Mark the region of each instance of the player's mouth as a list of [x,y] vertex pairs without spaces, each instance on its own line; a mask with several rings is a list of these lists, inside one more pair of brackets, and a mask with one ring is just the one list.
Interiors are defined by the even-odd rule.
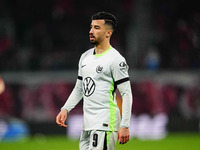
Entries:
[[89,37],[90,37],[90,41],[96,40],[95,39],[95,37],[94,36],[90,34]]

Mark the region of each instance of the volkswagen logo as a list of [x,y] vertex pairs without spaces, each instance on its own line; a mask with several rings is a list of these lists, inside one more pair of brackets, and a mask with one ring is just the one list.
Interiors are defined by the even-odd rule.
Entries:
[[95,83],[91,77],[86,77],[83,82],[83,92],[86,97],[88,97],[93,94],[93,93],[95,90],[95,85],[96,87]]

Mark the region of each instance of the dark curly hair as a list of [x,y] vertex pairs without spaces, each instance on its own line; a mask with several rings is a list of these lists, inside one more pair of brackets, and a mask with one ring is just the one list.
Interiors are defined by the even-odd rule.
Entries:
[[105,20],[105,24],[110,25],[111,26],[113,31],[114,31],[117,25],[117,20],[115,16],[110,13],[106,12],[99,12],[95,14],[91,17],[91,20],[101,20],[101,19]]

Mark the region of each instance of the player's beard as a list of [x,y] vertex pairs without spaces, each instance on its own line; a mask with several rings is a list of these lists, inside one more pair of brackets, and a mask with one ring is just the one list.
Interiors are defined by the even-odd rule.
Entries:
[[98,46],[99,42],[95,40],[93,41],[90,40],[90,42],[91,44],[96,46],[97,44]]
[[96,38],[97,37],[93,36],[93,34],[90,34],[91,37],[92,35],[93,40],[90,40],[90,42],[91,44],[96,46],[97,44],[98,46],[99,42]]

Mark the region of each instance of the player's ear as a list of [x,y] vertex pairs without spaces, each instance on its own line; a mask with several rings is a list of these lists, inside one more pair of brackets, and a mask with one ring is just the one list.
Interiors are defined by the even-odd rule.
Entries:
[[106,38],[112,37],[111,36],[113,32],[112,30],[107,30]]

